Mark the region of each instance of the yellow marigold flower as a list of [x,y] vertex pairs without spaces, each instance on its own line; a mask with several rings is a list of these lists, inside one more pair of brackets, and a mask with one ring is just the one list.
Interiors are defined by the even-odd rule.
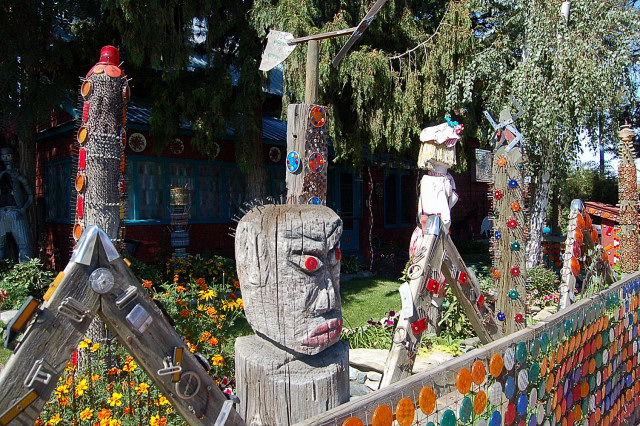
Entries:
[[164,405],[169,404],[169,402],[165,397],[161,395],[159,398],[154,401],[155,405],[161,406]]
[[121,420],[115,419],[110,419],[108,425],[109,426],[121,426]]
[[214,366],[221,366],[225,365],[225,363],[224,359],[221,354],[217,354],[212,357],[212,362]]
[[125,361],[125,364],[122,369],[123,371],[131,373],[132,372],[137,368],[137,366],[132,357],[128,357]]
[[80,419],[83,420],[87,420],[92,418],[93,414],[93,409],[87,407],[79,413],[80,415]]
[[200,290],[198,293],[200,301],[201,300],[203,300],[208,301],[217,297],[217,292],[211,289],[206,289],[208,290]]
[[238,304],[239,309],[243,310],[244,309],[244,305],[243,300],[242,298],[237,298],[236,301],[237,306]]
[[187,309],[182,309],[180,312],[181,317],[185,318],[189,316],[189,310]]
[[214,337],[213,337],[209,339],[208,343],[213,346],[217,346],[219,343],[219,342],[218,338]]
[[123,395],[122,394],[117,392],[113,392],[111,396],[108,400],[107,403],[111,405],[112,406],[118,406],[122,405],[122,403],[121,399]]
[[92,342],[92,340],[87,338],[87,339],[82,340],[78,346],[79,349],[88,348],[89,346]]
[[206,331],[202,333],[199,339],[199,342],[203,342],[207,340],[211,337],[211,333],[207,331]]
[[143,382],[136,386],[135,389],[138,395],[142,394],[143,393],[148,393],[148,390],[150,386],[146,383]]
[[97,414],[97,415],[100,420],[107,419],[111,418],[111,413],[110,409],[104,408]]
[[190,344],[188,345],[190,353],[195,353],[197,350],[197,346],[192,344]]
[[88,387],[88,384],[86,379],[82,379],[76,386],[75,392],[75,396],[78,397],[83,395],[86,389],[87,391]]
[[77,367],[77,366],[70,362],[66,364],[65,371],[70,373],[75,371]]
[[56,389],[56,394],[57,398],[61,398],[61,397],[63,394],[67,394],[69,392],[69,388],[67,384],[65,384],[58,386]]
[[50,425],[48,424],[53,425],[57,424],[62,421],[62,419],[59,414],[56,414],[45,424]]
[[167,419],[158,415],[154,415],[156,416],[152,416],[150,420],[150,426],[163,426],[167,424]]
[[90,349],[92,353],[93,352],[96,352],[100,347],[100,343],[96,343],[92,345]]

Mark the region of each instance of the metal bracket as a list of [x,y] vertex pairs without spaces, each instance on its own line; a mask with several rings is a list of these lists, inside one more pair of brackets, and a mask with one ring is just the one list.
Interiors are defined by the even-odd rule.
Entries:
[[138,295],[138,289],[134,286],[129,286],[124,292],[117,296],[115,300],[115,304],[117,308],[121,310],[130,302],[136,299]]
[[163,359],[164,368],[157,370],[157,375],[161,376],[165,376],[169,375],[178,374],[182,372],[182,367],[179,365],[174,365],[173,362],[172,357],[168,356]]
[[227,419],[231,411],[233,404],[236,403],[236,404],[240,402],[240,400],[237,396],[233,395],[229,395],[229,399],[224,402],[220,412],[213,426],[221,426],[225,425]]
[[77,323],[81,323],[84,319],[90,312],[84,305],[75,299],[71,297],[66,297],[58,307],[58,312],[62,315]]
[[30,371],[25,378],[23,383],[26,388],[31,388],[34,382],[37,381],[47,385],[51,379],[52,375],[43,371],[42,370],[42,366],[45,359],[41,359],[35,361]]

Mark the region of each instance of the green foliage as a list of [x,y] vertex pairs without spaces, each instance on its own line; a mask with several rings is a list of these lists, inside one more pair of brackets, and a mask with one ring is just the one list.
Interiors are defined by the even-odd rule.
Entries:
[[44,270],[41,261],[35,258],[25,262],[15,264],[9,267],[10,264],[6,260],[1,262],[0,271],[4,272],[0,281],[0,289],[6,290],[7,294],[5,300],[0,306],[1,310],[15,309],[19,308],[28,296],[32,296],[36,298],[41,298],[44,294],[55,276],[54,272]]
[[134,257],[127,255],[123,256],[131,262],[130,267],[133,274],[137,277],[144,280],[148,280],[155,283],[159,283],[163,280],[164,274],[160,267],[152,264],[147,264],[138,260]]
[[341,339],[347,341],[351,349],[358,348],[381,349],[386,349],[391,348],[393,332],[393,327],[391,326],[365,325],[351,329],[345,329],[341,335]]
[[340,269],[341,273],[346,274],[354,274],[359,272],[365,269],[365,265],[361,262],[358,256],[354,255],[353,256],[343,257],[341,260],[341,265]]
[[547,269],[544,266],[540,265],[527,270],[528,283],[527,292],[527,299],[532,306],[536,306],[543,308],[550,306],[557,306],[559,299],[559,281],[557,275],[553,270]]
[[451,290],[448,290],[445,297],[441,310],[442,310],[442,315],[438,324],[440,327],[440,336],[442,337],[454,339],[462,339],[474,336],[475,333],[466,315],[462,306]]

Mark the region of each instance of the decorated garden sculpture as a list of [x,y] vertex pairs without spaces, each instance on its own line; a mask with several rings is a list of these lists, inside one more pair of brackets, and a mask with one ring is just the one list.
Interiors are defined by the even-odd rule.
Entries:
[[349,397],[348,368],[348,344],[339,340],[342,327],[341,301],[339,291],[341,219],[330,208],[314,205],[267,205],[254,208],[243,217],[236,230],[235,251],[239,278],[248,321],[256,334],[236,339],[236,379],[240,414],[249,425],[285,425],[292,424],[346,402]]

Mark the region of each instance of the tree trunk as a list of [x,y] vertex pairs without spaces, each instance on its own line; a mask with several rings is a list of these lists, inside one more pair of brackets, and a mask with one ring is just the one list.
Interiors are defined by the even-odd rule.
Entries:
[[537,266],[541,257],[542,247],[542,230],[545,224],[551,188],[551,177],[553,170],[553,164],[544,164],[542,173],[537,179],[530,212],[530,227],[527,247],[526,268],[530,269]]
[[267,188],[268,183],[267,172],[264,162],[264,157],[262,139],[262,105],[260,100],[257,100],[254,105],[253,112],[253,128],[245,134],[244,140],[239,143],[239,147],[241,151],[240,156],[241,160],[246,164],[246,174],[247,178],[246,185],[246,200],[251,200],[269,195]]

